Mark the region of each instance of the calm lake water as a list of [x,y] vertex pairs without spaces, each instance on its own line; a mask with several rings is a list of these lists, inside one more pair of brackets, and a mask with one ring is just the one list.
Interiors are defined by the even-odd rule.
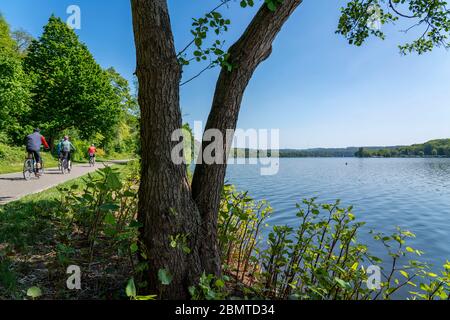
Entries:
[[[250,195],[258,200],[265,199],[269,201],[274,210],[273,216],[269,219],[269,224],[297,225],[295,204],[300,203],[303,198],[318,197],[318,202],[333,202],[337,199],[341,199],[341,206],[353,206],[357,220],[367,222],[366,226],[361,230],[359,238],[361,242],[373,243],[372,236],[367,233],[371,230],[387,233],[394,232],[397,225],[416,233],[417,237],[409,242],[411,247],[425,251],[423,259],[440,267],[446,259],[450,260],[450,159],[394,159],[372,158],[365,159],[351,158],[285,158],[280,160],[279,173],[272,176],[260,176],[260,165],[229,165],[227,175],[228,182],[234,184],[240,190],[248,190]],[[377,246],[371,246],[372,253],[386,259],[386,252]]]

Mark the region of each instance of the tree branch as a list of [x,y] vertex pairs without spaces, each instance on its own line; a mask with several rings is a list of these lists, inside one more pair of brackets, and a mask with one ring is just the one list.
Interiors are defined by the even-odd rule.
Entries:
[[[221,0],[222,2],[213,9],[206,14],[206,15],[210,14],[214,12],[223,6],[231,1],[232,0]],[[194,38],[177,54],[177,57],[180,57],[185,51],[189,49],[190,45],[191,47],[193,43],[194,45],[195,39],[196,38]]]
[[[295,10],[302,2],[302,0],[285,0],[273,11],[269,10],[266,4],[263,4],[244,33],[236,43],[231,46],[227,62],[233,66],[232,72],[223,66],[217,82],[212,106],[205,129],[219,129],[224,138],[228,129],[235,130],[244,92],[254,72],[260,63],[270,56],[272,49],[272,43],[284,24]],[[216,236],[217,224],[217,214],[226,171],[226,159],[232,143],[224,140],[223,147],[224,155],[219,164],[197,164],[192,183],[192,194],[202,216],[202,220],[207,222],[203,231],[206,236],[201,252],[206,272],[214,273],[219,270],[220,261],[212,261],[210,257],[214,257],[218,249]],[[202,141],[202,152],[208,146],[208,142]]]
[[392,0],[389,0],[389,5],[392,10],[398,15],[405,18],[414,18],[417,16],[411,16],[403,14],[397,10],[392,2]]
[[215,63],[211,62],[208,66],[203,69],[194,76],[185,81],[180,84],[180,87],[190,82],[199,77],[206,71],[214,67],[215,65]]

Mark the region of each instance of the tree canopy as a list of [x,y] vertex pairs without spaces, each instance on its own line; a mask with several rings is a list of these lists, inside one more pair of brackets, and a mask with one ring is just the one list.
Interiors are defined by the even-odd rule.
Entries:
[[87,138],[98,132],[105,137],[111,137],[111,128],[117,124],[121,101],[114,91],[107,74],[96,62],[86,46],[80,42],[75,32],[71,29],[59,18],[52,16],[44,28],[44,32],[38,40],[33,41],[29,48],[25,61],[25,69],[33,81],[32,92],[33,96],[32,109],[30,116],[30,122],[37,126],[41,126],[50,138],[54,138],[65,129],[76,128],[82,138]]
[[447,2],[438,0],[353,0],[348,2],[346,6],[341,9],[342,15],[339,22],[337,33],[344,35],[349,43],[359,46],[371,35],[384,39],[385,34],[380,27],[385,24],[392,24],[402,19],[401,25],[407,25],[402,31],[405,33],[414,32],[414,40],[399,45],[401,53],[405,54],[413,52],[420,54],[431,51],[435,47],[449,48],[448,38],[450,30],[450,12],[447,8]]
[[22,68],[22,62],[17,51],[16,43],[12,38],[10,34],[10,29],[4,18],[0,14],[0,131],[6,134],[15,141],[21,140],[21,136],[27,128],[20,123],[24,116],[29,110],[30,95],[29,92],[29,81]]

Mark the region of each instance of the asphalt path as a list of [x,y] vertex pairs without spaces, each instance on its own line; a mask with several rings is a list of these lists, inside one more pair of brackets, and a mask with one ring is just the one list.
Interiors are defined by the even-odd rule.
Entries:
[[0,175],[0,206],[10,202],[18,200],[23,197],[32,194],[38,193],[70,180],[80,177],[104,167],[105,164],[118,164],[127,162],[130,160],[113,160],[108,162],[96,163],[95,167],[92,167],[88,164],[74,165],[70,174],[63,174],[56,168],[45,169],[45,174],[38,178],[33,176],[29,181],[24,180],[23,172]]

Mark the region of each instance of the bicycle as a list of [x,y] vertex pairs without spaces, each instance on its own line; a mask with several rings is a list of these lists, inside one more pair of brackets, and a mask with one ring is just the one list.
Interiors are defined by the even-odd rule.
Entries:
[[28,153],[27,157],[24,162],[23,171],[23,175],[25,180],[27,181],[31,179],[32,174],[34,174],[36,178],[40,178],[40,176],[44,174],[44,163],[42,157],[40,160],[40,167],[39,169],[37,168],[35,159],[33,154],[32,153]]
[[96,166],[95,165],[95,156],[93,155],[89,155],[89,165],[92,167]]
[[63,160],[61,156],[58,156],[58,171],[62,171],[62,160]]
[[65,157],[62,159],[61,166],[61,170],[62,174],[70,173],[72,168],[72,164],[71,161],[68,160],[67,157]]
[[71,154],[68,153],[70,152],[63,152],[61,156],[61,167],[60,169],[62,174],[71,173],[73,165],[72,161],[68,159],[71,158]]

